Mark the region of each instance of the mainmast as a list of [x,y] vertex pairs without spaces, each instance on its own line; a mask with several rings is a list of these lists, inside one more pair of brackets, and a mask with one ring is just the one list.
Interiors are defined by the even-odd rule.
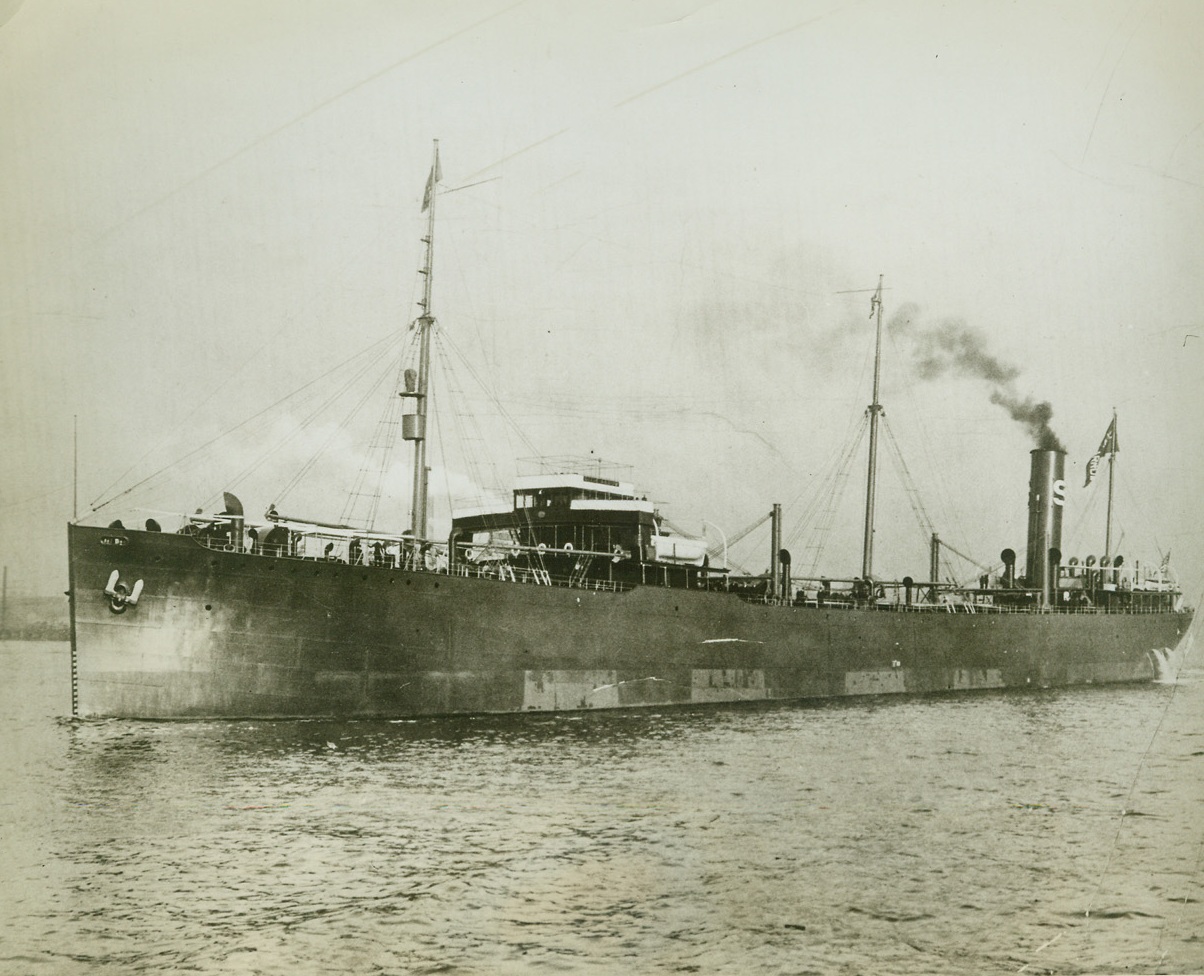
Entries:
[[420,272],[423,276],[423,295],[420,301],[422,312],[416,323],[419,333],[419,365],[416,378],[407,374],[405,391],[399,394],[404,397],[413,397],[415,401],[415,413],[406,416],[403,425],[403,438],[415,442],[411,517],[411,531],[417,540],[426,540],[428,530],[428,474],[426,451],[427,418],[430,389],[430,355],[431,335],[435,322],[432,312],[432,285],[437,185],[442,177],[439,159],[438,139],[434,141],[433,160],[424,195],[423,209],[428,215],[427,233],[423,240],[425,247],[424,264]]
[[1107,455],[1109,467],[1108,493],[1104,554],[1102,565],[1109,565],[1112,555],[1112,524],[1115,476],[1115,457],[1118,452],[1117,415],[1114,407],[1112,418],[1098,449],[1088,462],[1084,487],[1089,486],[1103,457]]
[[872,576],[874,521],[878,428],[882,407],[879,401],[880,370],[882,335],[882,302],[883,276],[881,275],[871,303],[871,316],[876,315],[876,338],[872,402],[868,409],[870,416],[870,431],[862,569],[862,578],[869,582]]
[[1118,448],[1117,423],[1117,415],[1114,407],[1112,422],[1108,432],[1105,436],[1105,443],[1108,448],[1109,473],[1106,524],[1105,559],[1112,559],[1112,528],[1115,464],[1115,459]]

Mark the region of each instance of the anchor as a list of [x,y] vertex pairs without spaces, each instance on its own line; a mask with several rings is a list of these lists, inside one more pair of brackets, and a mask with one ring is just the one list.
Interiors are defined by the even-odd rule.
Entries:
[[135,582],[131,591],[120,579],[118,570],[113,570],[103,591],[105,596],[109,597],[109,609],[116,614],[124,613],[127,608],[136,606],[144,586],[143,580],[139,579]]

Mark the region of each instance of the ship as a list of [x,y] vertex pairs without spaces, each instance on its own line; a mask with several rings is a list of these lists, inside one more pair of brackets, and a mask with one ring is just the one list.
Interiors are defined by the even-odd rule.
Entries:
[[972,586],[939,580],[940,537],[933,534],[927,579],[878,579],[873,561],[882,317],[882,277],[870,305],[877,324],[869,435],[863,555],[859,574],[798,576],[782,540],[782,506],[768,507],[770,570],[756,575],[735,572],[701,539],[674,530],[633,482],[605,475],[599,466],[551,458],[517,479],[505,504],[455,511],[447,538],[432,538],[429,530],[427,445],[436,195],[441,174],[437,144],[422,206],[427,215],[417,368],[404,372],[402,436],[414,448],[410,527],[398,532],[377,531],[362,524],[291,517],[271,506],[262,518],[248,518],[238,496],[224,492],[221,511],[181,515],[178,531],[164,531],[155,518],[134,529],[119,519],[100,525],[68,523],[72,715],[77,718],[180,719],[408,717],[706,705],[1154,681],[1193,619],[1167,566],[1127,565],[1111,540],[1111,488],[1116,455],[1116,416],[1091,468],[1106,459],[1109,467],[1108,530],[1102,557],[1062,557],[1066,454],[1059,444],[1031,450],[1025,566],[1011,548]]

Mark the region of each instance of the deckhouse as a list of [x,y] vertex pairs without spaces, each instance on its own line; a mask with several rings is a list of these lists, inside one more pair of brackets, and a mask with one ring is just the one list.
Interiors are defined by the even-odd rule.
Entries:
[[570,562],[573,577],[625,582],[655,581],[687,586],[711,573],[704,540],[675,533],[668,528],[652,501],[636,492],[633,484],[574,471],[524,476],[515,481],[511,505],[458,511],[454,516],[450,547],[457,560],[481,561],[507,559],[524,552],[557,564]]

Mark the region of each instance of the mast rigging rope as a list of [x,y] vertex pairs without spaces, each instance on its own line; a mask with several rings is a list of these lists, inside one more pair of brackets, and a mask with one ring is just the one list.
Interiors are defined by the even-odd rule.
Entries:
[[101,502],[102,493],[89,505],[93,514],[103,509],[186,461],[202,453],[226,437],[244,428],[358,359],[376,355],[381,348],[396,340],[396,332],[391,332],[335,365],[325,372],[287,394],[248,418],[230,427],[191,451],[161,467],[129,487]]

